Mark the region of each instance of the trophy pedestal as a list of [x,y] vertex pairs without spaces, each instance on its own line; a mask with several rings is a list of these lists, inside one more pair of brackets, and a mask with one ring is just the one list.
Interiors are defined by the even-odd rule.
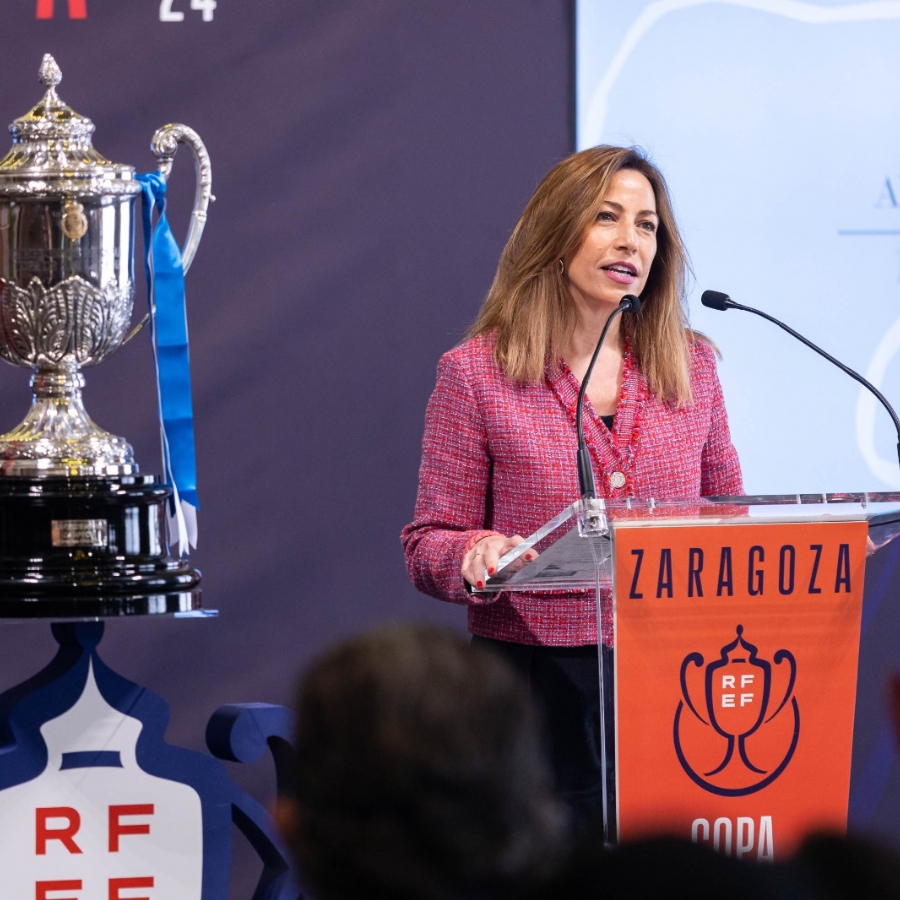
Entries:
[[[0,436],[0,475],[29,477],[120,476],[137,474],[132,448],[125,440],[101,429],[91,420],[84,407],[82,397],[84,378],[74,365],[68,364],[55,369],[39,369],[32,375],[33,401],[27,417],[13,430]],[[2,288],[0,288],[0,311],[2,311]]]
[[83,618],[180,613],[200,609],[199,572],[186,560],[170,556],[165,536],[165,506],[171,491],[150,476],[130,475],[119,477],[0,477],[0,618]]

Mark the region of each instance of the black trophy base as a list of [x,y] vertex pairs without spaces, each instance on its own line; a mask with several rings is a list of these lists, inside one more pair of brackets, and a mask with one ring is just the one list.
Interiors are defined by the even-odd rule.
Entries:
[[200,574],[188,561],[170,556],[165,534],[165,506],[170,490],[150,476],[36,478],[0,476],[0,618],[84,618],[183,613],[200,610]]

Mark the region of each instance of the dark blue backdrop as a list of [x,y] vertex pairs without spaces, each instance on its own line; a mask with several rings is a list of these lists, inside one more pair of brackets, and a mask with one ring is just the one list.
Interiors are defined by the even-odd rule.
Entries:
[[[289,702],[295,673],[322,648],[341,636],[393,618],[427,618],[464,627],[464,612],[417,595],[406,578],[398,536],[413,506],[423,414],[438,356],[458,340],[487,290],[500,249],[539,177],[570,149],[570,20],[567,0],[380,0],[376,3],[317,0],[220,0],[210,23],[185,0],[170,3],[183,22],[160,22],[161,0],[88,0],[85,20],[69,20],[67,0],[56,0],[54,20],[36,20],[37,0],[5,0],[0,8],[3,61],[0,124],[27,112],[43,94],[36,77],[43,52],[53,52],[64,73],[59,96],[96,123],[95,145],[105,156],[145,171],[154,167],[148,139],[164,121],[185,122],[201,134],[212,158],[215,205],[187,284],[201,507],[200,546],[192,558],[204,573],[204,604],[222,611],[220,620],[111,622],[99,651],[116,670],[166,696],[172,709],[171,741],[200,748],[207,718],[221,702]],[[151,354],[145,335],[87,374],[86,406],[98,424],[132,441],[143,472],[157,472],[159,453]],[[47,625],[0,625],[0,689],[42,666],[54,650]],[[0,371],[0,428],[13,427],[29,406],[28,372],[4,365]],[[182,235],[193,192],[187,154],[177,159],[171,188],[177,233]],[[270,786],[264,766],[247,780],[260,792]]]

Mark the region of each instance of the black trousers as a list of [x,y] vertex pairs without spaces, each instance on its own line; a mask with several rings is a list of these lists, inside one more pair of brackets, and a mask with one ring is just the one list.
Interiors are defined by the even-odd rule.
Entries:
[[[604,776],[607,784],[609,818],[609,840],[615,840],[615,798],[614,725],[612,714],[613,678],[613,650],[603,647],[598,661],[597,646],[567,647],[528,646],[473,635],[472,645],[490,649],[507,659],[526,681],[540,709],[544,722],[557,791],[571,811],[573,826],[577,833],[600,830],[603,820],[602,792]],[[602,662],[604,673],[604,688],[607,698],[607,716],[601,716],[599,680],[599,666]],[[600,738],[601,726],[606,729],[607,767],[603,772]]]

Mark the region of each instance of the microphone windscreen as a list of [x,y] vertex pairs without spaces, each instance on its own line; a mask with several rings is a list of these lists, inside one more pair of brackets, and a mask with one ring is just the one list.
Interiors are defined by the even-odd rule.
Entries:
[[731,306],[732,302],[730,298],[727,294],[718,291],[708,290],[703,292],[701,299],[701,303],[706,307],[719,310],[725,310]]
[[628,310],[633,314],[637,314],[641,307],[642,301],[637,295],[625,295],[620,302],[623,303],[628,300],[629,305],[623,307]]

